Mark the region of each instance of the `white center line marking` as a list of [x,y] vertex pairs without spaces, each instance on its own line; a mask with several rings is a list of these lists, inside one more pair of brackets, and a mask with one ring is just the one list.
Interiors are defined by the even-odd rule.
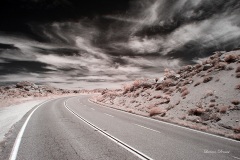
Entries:
[[135,125],[149,130],[156,132],[161,133],[161,132],[153,129],[142,126],[143,125],[133,124]]
[[105,113],[103,114],[107,115],[111,117],[115,117],[109,114]]
[[238,157],[232,156],[233,158],[238,159],[240,160],[240,158]]
[[69,99],[68,100],[64,102],[65,108],[69,111],[79,119],[84,122],[91,127],[99,131],[99,133],[100,133],[116,143],[130,152],[137,156],[142,160],[154,160],[143,153],[130,146],[122,141],[111,135],[105,131],[101,129],[96,126],[79,115],[68,107],[67,102]]
[[96,109],[92,108],[90,109],[94,110]]

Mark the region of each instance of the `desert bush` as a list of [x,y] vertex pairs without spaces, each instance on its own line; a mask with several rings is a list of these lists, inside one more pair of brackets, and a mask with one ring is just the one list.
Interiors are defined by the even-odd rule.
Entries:
[[216,104],[212,103],[210,104],[209,105],[210,109],[211,108],[215,106],[215,105]]
[[161,84],[159,84],[157,85],[155,90],[157,91],[158,90],[162,90],[163,89],[163,85]]
[[188,90],[184,90],[181,95],[181,97],[184,97],[190,93]]
[[175,105],[179,105],[180,104],[180,100],[178,100]]
[[240,104],[240,101],[238,100],[232,100],[231,103],[235,105],[236,105]]
[[194,84],[194,88],[195,87],[201,84],[201,82],[197,82]]
[[211,68],[206,71],[209,73],[213,71],[215,69]]
[[197,69],[201,67],[203,65],[200,64],[196,64],[195,67]]
[[240,72],[240,64],[236,69],[235,71],[236,73]]
[[211,99],[210,102],[216,102],[216,100],[215,99]]
[[215,113],[211,114],[209,119],[214,120],[212,121],[217,122],[222,119],[221,118],[221,117],[219,113]]
[[163,97],[160,95],[155,95],[154,97],[155,99],[159,99]]
[[227,65],[228,64],[224,62],[220,62],[216,64],[215,69],[225,70]]
[[169,105],[168,106],[166,109],[168,111],[175,107],[176,106],[171,104]]
[[240,125],[233,127],[234,132],[236,133],[240,133]]
[[202,115],[205,111],[205,109],[201,108],[193,108],[195,109],[190,109],[188,112],[189,115],[193,115],[198,116]]
[[163,88],[171,86],[174,86],[175,85],[173,79],[167,78],[169,79],[167,79],[162,82]]
[[153,116],[156,115],[161,114],[161,116],[164,116],[165,115],[167,111],[165,109],[158,107],[154,107],[150,109],[149,112],[149,116]]
[[181,88],[180,91],[182,94],[186,89],[187,91],[187,86],[186,88],[185,86]]
[[229,71],[235,69],[231,66],[229,66],[225,69]]
[[239,83],[236,87],[235,85],[235,89],[240,90],[240,85]]
[[214,95],[214,91],[212,90],[207,90],[206,93],[205,97],[213,96]]
[[223,107],[219,107],[219,112],[222,113],[226,113],[229,107],[227,106],[221,106]]
[[208,77],[204,77],[203,82],[204,83],[206,83],[212,80],[213,78],[214,77],[206,76]]
[[224,58],[225,62],[231,63],[236,61],[238,59],[236,55],[230,54],[228,56],[227,54]]
[[236,76],[236,78],[240,78],[240,73],[237,73]]
[[131,100],[130,103],[135,103],[137,101],[135,100]]

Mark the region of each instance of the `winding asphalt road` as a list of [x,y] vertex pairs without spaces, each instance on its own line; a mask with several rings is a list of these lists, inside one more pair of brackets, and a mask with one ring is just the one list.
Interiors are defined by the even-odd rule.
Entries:
[[10,159],[27,160],[49,160],[53,159],[58,160],[82,160],[80,159],[89,160],[122,160],[127,159],[132,160],[136,159],[177,160],[183,159],[186,160],[217,160],[240,159],[240,142],[233,140],[204,133],[143,117],[97,105],[88,101],[89,96],[81,96],[77,97],[56,99],[48,102],[40,106],[34,111],[25,124],[25,129],[23,126],[22,133],[18,137],[17,141],[13,147]]

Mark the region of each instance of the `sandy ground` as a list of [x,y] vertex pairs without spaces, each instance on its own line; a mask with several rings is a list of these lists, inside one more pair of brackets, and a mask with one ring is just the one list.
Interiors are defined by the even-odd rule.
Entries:
[[1,107],[0,110],[0,142],[3,141],[3,140],[5,136],[4,136],[16,122],[17,122],[30,110],[35,106],[47,100],[47,98],[39,100],[34,100],[27,102],[15,105],[14,105],[7,107]]

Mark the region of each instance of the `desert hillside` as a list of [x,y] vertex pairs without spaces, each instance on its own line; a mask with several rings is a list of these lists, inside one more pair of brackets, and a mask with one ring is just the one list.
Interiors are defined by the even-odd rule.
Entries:
[[240,139],[240,56],[240,50],[227,52],[218,52],[198,64],[185,66],[178,71],[174,71],[169,69],[165,69],[165,74],[164,79],[160,82],[160,77],[153,80],[144,79],[135,81],[131,84],[126,84],[122,90],[115,91],[105,90],[100,96],[92,98],[92,100],[105,106],[112,107],[133,113],[151,117],[157,119],[174,123],[196,129],[229,137],[236,139]]
[[81,94],[89,94],[98,93],[102,91],[101,89],[89,90],[82,89],[80,90],[70,90],[57,88],[47,85],[38,85],[34,83],[26,81],[23,81],[16,84],[3,86],[0,86],[0,100],[1,102],[0,107],[4,107],[15,104],[30,100],[42,98],[52,98],[62,96]]

